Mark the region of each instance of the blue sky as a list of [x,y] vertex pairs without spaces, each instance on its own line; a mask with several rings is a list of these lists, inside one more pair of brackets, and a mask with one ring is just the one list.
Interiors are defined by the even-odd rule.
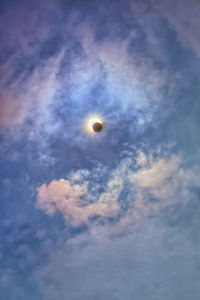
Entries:
[[[189,300],[199,300],[200,258],[199,214],[200,210],[200,136],[200,100],[200,39],[199,35],[200,5],[197,0],[165,0],[65,1],[13,0],[1,1],[0,8],[0,232],[0,298],[10,300],[123,300]],[[105,126],[101,133],[90,135],[84,127],[85,121],[90,114],[97,114],[103,118]]]

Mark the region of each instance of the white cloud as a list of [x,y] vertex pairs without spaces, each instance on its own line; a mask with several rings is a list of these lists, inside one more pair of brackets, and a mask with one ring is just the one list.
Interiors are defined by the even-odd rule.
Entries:
[[149,156],[144,155],[144,153],[140,153],[136,165],[140,167],[135,171],[131,170],[129,162],[128,164],[124,161],[128,170],[127,177],[132,188],[132,203],[126,214],[119,221],[115,226],[110,226],[110,234],[113,235],[130,232],[135,228],[139,228],[144,221],[150,217],[156,217],[165,209],[179,205],[183,207],[186,206],[193,196],[192,188],[200,188],[200,183],[198,174],[200,174],[200,167],[196,166],[188,168],[183,167],[183,162],[181,158],[174,155],[170,157],[162,157],[159,155],[156,157],[151,155]]
[[[143,153],[140,153],[136,159],[131,158],[123,159],[117,168],[110,173],[103,192],[98,190],[99,184],[95,178],[96,170],[80,170],[74,173],[69,174],[68,179],[63,179],[52,181],[48,185],[44,184],[38,188],[37,202],[37,206],[48,214],[61,213],[68,223],[76,227],[83,223],[92,224],[89,228],[91,234],[96,238],[102,238],[106,235],[120,234],[122,232],[131,230],[132,226],[137,226],[148,217],[158,215],[162,210],[178,204],[185,206],[192,197],[192,193],[190,190],[194,187],[200,187],[200,183],[196,177],[196,173],[200,173],[199,167],[184,168],[181,158],[173,154],[172,157],[162,156],[158,153],[147,156]],[[119,220],[114,224],[107,223],[107,232],[96,222],[90,221],[92,217],[99,216],[107,220],[108,217],[118,217],[121,216]],[[128,208],[125,212],[121,209],[120,198],[121,192],[128,187],[130,192],[122,199],[123,203],[128,203]],[[105,173],[99,172],[99,183],[105,177]]]
[[98,196],[94,197],[92,193],[89,191],[88,184],[88,171],[81,170],[71,175],[70,179],[61,179],[57,181],[53,181],[47,185],[43,184],[42,186],[37,189],[38,194],[37,199],[37,207],[43,210],[48,214],[52,215],[57,211],[61,213],[69,224],[76,227],[84,223],[89,223],[89,218],[97,216],[109,217],[114,216],[119,212],[119,206],[117,202],[118,198],[123,186],[123,180],[116,175],[112,173],[106,185],[105,191]]

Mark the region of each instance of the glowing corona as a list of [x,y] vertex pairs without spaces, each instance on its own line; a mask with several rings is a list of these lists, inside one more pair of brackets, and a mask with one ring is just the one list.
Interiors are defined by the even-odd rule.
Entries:
[[104,126],[104,122],[102,118],[98,115],[90,115],[85,119],[84,123],[84,127],[87,132],[91,134],[94,134],[101,131],[102,130]]

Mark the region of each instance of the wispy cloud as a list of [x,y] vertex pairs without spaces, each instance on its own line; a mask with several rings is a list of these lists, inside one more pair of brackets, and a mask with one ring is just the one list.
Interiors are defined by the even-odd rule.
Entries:
[[153,7],[155,11],[167,18],[172,30],[175,30],[177,34],[178,40],[182,43],[184,47],[191,49],[195,52],[198,57],[200,56],[200,46],[199,28],[200,8],[200,4],[198,0],[193,0],[189,2],[186,0],[179,0],[175,2],[170,0],[171,1],[162,1],[162,2],[155,0],[151,1]]
[[[105,186],[103,191],[98,190],[99,183],[97,183],[93,174],[96,174],[96,170],[81,170],[68,177],[68,179],[62,179],[45,184],[38,188],[37,201],[37,207],[50,215],[56,212],[61,213],[68,223],[72,226],[79,226],[82,224],[87,224],[92,233],[94,228],[94,237],[97,229],[92,224],[98,225],[98,221],[91,219],[94,217],[100,217],[108,221],[109,216],[116,219],[114,224],[110,223],[110,234],[125,232],[131,226],[137,227],[148,218],[158,215],[164,210],[177,205],[185,206],[193,197],[192,189],[200,187],[199,181],[196,177],[196,172],[199,172],[199,166],[184,167],[181,157],[173,155],[171,157],[162,155],[156,152],[149,155],[140,152],[136,159],[131,158],[123,159],[120,163],[117,168],[107,174],[99,172],[98,179],[101,183],[107,177]],[[129,207],[125,213],[122,206],[126,204]],[[126,195],[122,192],[126,190],[130,191]],[[101,226],[99,226],[99,232],[101,232]]]
[[[3,220],[0,231],[5,237],[0,246],[0,296],[6,299],[43,299],[53,300],[69,298],[74,300],[169,299],[199,299],[199,242],[198,238],[199,216],[200,163],[199,158],[199,57],[199,4],[194,0],[189,3],[185,0],[170,1],[144,0],[93,1],[71,0],[34,1],[16,0],[3,3],[0,24],[0,133],[1,205],[0,216]],[[83,129],[83,122],[90,113],[101,114],[105,121],[105,128],[99,135],[89,136]]]
[[[78,237],[69,242],[61,249],[53,253],[49,260],[49,264],[37,273],[38,282],[40,282],[41,292],[44,297],[53,300],[66,297],[66,291],[69,298],[80,300],[84,297],[90,300],[97,299],[115,299],[119,300],[125,297],[128,300],[135,298],[140,299],[148,298],[153,300],[157,297],[165,299],[174,299],[177,295],[183,299],[188,297],[193,289],[193,299],[198,299],[199,288],[198,277],[198,268],[194,261],[199,261],[199,255],[196,250],[196,243],[194,238],[192,238],[190,230],[186,230],[186,225],[189,220],[183,220],[182,226],[176,226],[168,227],[162,219],[155,218],[147,221],[141,230],[114,240],[100,241],[96,243],[91,242],[90,237],[86,234]],[[183,235],[183,226],[185,231]],[[184,286],[180,285],[181,282]]]
[[[131,48],[132,43],[142,43],[138,37],[140,29],[135,33],[134,24],[132,30],[125,30],[124,35],[114,35],[112,41],[109,33],[99,40],[97,36],[98,28],[90,26],[94,21],[92,17],[82,20],[80,9],[72,9],[69,19],[65,21],[65,31],[59,31],[60,22],[52,31],[48,25],[52,20],[52,27],[58,17],[63,15],[60,7],[53,2],[47,8],[41,4],[34,11],[29,27],[24,26],[25,20],[20,21],[24,24],[18,26],[19,36],[17,40],[21,45],[14,47],[15,42],[14,25],[9,24],[12,46],[6,45],[12,48],[12,53],[1,66],[2,71],[1,88],[1,102],[0,113],[2,126],[15,129],[16,126],[23,125],[25,120],[34,119],[34,130],[41,133],[47,139],[57,127],[59,132],[63,132],[62,128],[67,125],[59,118],[55,118],[55,113],[68,114],[68,134],[70,141],[75,132],[72,125],[76,121],[78,125],[86,114],[95,110],[103,114],[115,124],[120,121],[116,107],[136,121],[137,131],[143,130],[145,124],[153,121],[155,112],[165,100],[166,94],[166,85],[171,96],[179,79],[169,68],[159,68],[155,63],[154,59],[146,53],[138,52]],[[24,4],[16,12],[16,18],[21,18],[30,7]],[[5,13],[2,25],[13,12],[13,8]],[[114,22],[114,28],[119,26],[124,21],[119,19]],[[38,34],[35,24],[37,21],[42,29]],[[51,20],[51,9],[56,12],[55,19]],[[115,107],[115,114],[111,113]],[[13,24],[17,23],[14,17]],[[47,47],[53,50],[46,51]],[[150,47],[155,47],[150,42]],[[111,35],[115,32],[113,28]],[[73,116],[73,121],[69,118]],[[49,103],[53,105],[48,107]]]
[[[14,79],[14,80],[8,88],[5,87],[1,89],[0,102],[1,100],[0,113],[0,124],[3,129],[8,129],[15,132],[18,127],[20,128],[28,118],[32,117],[32,119],[34,115],[43,115],[47,107],[51,102],[56,91],[58,87],[58,82],[56,78],[58,72],[60,67],[61,57],[62,54],[57,57],[50,59],[43,64],[45,65],[38,66],[32,74],[25,80],[21,78],[25,75],[22,73],[19,77]],[[5,71],[10,68],[10,62],[6,67]],[[23,88],[20,86],[23,85]]]

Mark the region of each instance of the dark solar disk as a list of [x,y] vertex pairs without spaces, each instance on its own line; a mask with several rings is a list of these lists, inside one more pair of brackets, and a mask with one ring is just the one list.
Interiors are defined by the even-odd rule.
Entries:
[[93,128],[94,132],[100,132],[103,128],[103,124],[98,122],[97,122],[93,124]]

